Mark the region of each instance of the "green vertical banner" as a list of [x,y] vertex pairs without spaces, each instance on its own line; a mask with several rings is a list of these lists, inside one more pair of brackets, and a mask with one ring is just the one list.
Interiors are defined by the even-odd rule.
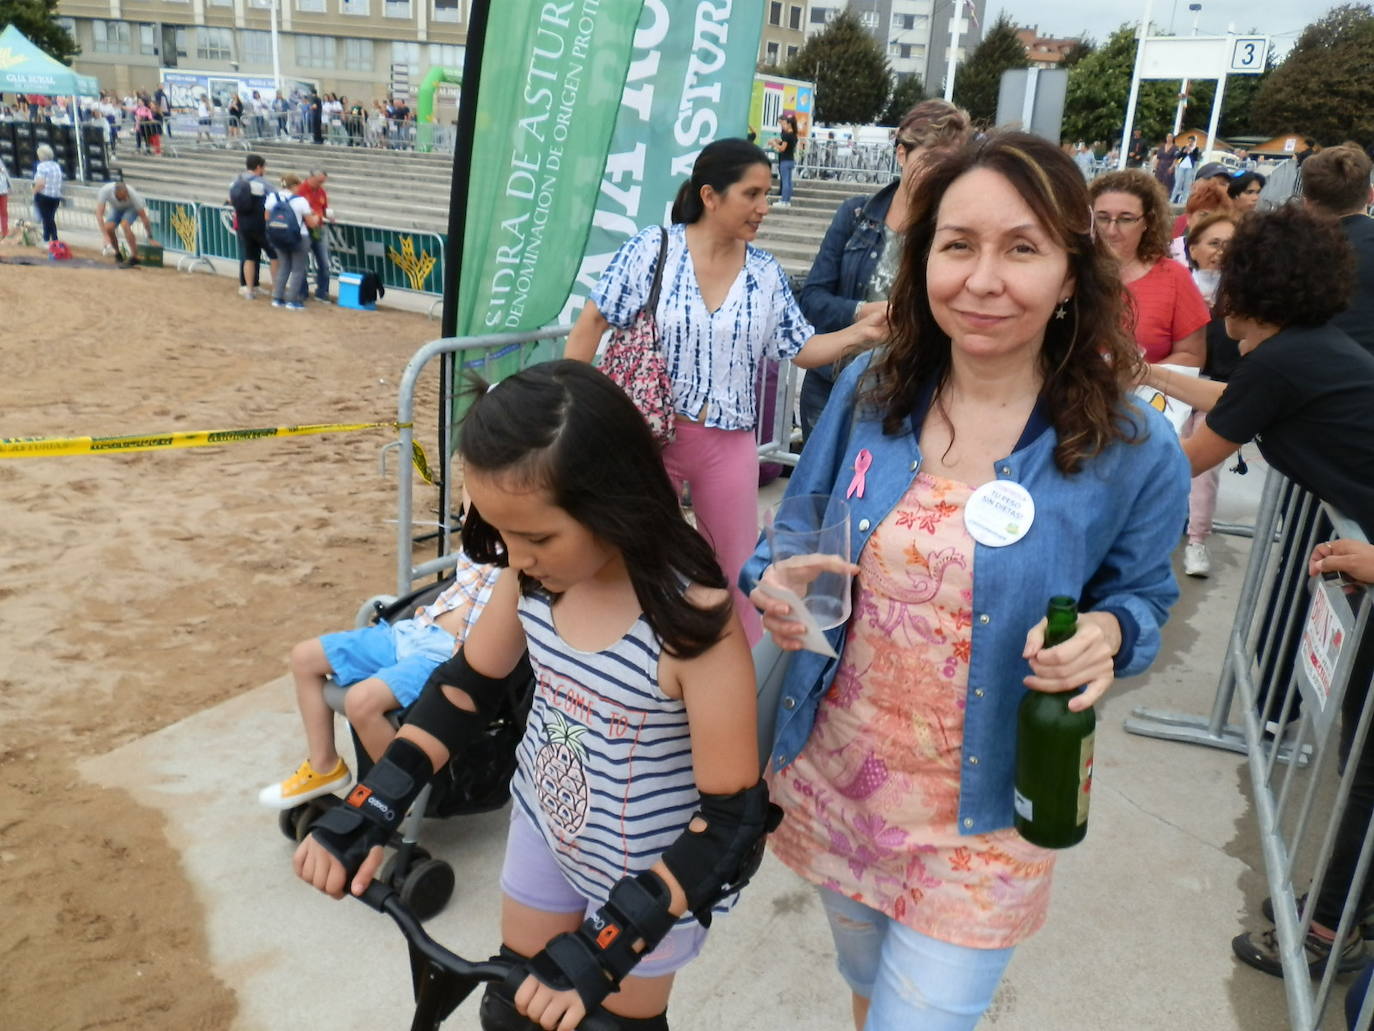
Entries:
[[745,136],[765,7],[765,0],[644,0],[632,47],[619,113],[605,162],[593,222],[571,292],[560,313],[559,322],[573,322],[590,291],[618,247],[641,227],[668,223],[672,201],[702,148],[714,139]]
[[457,331],[459,336],[535,329],[551,322],[562,310],[579,264],[598,199],[596,187],[606,167],[607,152],[621,107],[632,42],[645,0],[553,0],[540,3],[492,3],[489,13],[478,95],[476,132],[468,164],[469,186],[458,300]]

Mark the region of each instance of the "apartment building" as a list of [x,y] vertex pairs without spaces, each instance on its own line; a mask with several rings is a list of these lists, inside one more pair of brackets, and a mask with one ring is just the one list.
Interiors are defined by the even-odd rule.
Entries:
[[786,0],[766,0],[764,21],[761,32],[758,61],[759,67],[778,67],[794,56],[804,43],[806,34],[805,29],[808,4],[804,2],[790,2]]
[[158,87],[164,72],[218,77],[220,81],[263,82],[273,78],[272,9],[276,5],[277,55],[282,79],[314,84],[321,90],[370,101],[396,93],[412,93],[431,65],[460,69],[465,53],[468,0],[60,0],[57,13],[83,50],[74,68],[99,79],[102,87],[120,93]]
[[[849,8],[886,51],[896,81],[919,75],[929,94],[942,91],[949,51],[950,17],[954,6],[962,0],[811,0],[805,18],[807,36],[820,31],[842,10]],[[963,0],[959,60],[963,60],[981,40],[981,24],[987,0]]]
[[1043,68],[1057,68],[1080,41],[1077,37],[1051,37],[1039,35],[1038,26],[1021,27],[1016,30],[1016,35],[1025,48],[1026,56],[1032,67]]

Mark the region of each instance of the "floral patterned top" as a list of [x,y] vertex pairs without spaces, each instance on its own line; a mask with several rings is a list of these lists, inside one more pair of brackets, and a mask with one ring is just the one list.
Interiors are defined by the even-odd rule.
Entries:
[[805,878],[869,906],[923,934],[968,948],[1009,948],[1039,929],[1046,916],[1055,853],[1029,844],[1013,829],[961,837],[957,825],[961,750],[971,639],[973,542],[964,526],[963,512],[971,487],[921,472],[899,504],[874,532],[860,558],[861,575],[842,662],[804,749],[794,764],[769,776],[773,797],[786,810],[786,818],[770,840],[777,856]]

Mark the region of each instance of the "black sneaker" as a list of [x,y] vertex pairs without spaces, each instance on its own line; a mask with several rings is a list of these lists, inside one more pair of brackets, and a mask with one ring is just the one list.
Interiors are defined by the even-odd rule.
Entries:
[[[1235,955],[1244,963],[1273,976],[1283,977],[1283,970],[1279,955],[1276,930],[1267,930],[1262,932],[1246,932],[1234,938],[1232,944]],[[1309,930],[1303,944],[1310,976],[1317,979],[1322,976],[1333,951],[1333,943],[1323,940]],[[1337,973],[1351,973],[1362,969],[1366,961],[1366,952],[1363,939],[1356,933],[1337,954]]]

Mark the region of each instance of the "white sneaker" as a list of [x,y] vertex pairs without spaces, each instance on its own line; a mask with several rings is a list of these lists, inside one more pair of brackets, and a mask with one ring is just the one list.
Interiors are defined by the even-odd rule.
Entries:
[[239,293],[244,299],[251,300],[255,299],[256,295],[255,288],[248,286],[239,287]]
[[1184,556],[1184,571],[1186,575],[1193,577],[1207,577],[1210,572],[1210,560],[1206,545],[1202,542],[1191,542],[1186,545]]

